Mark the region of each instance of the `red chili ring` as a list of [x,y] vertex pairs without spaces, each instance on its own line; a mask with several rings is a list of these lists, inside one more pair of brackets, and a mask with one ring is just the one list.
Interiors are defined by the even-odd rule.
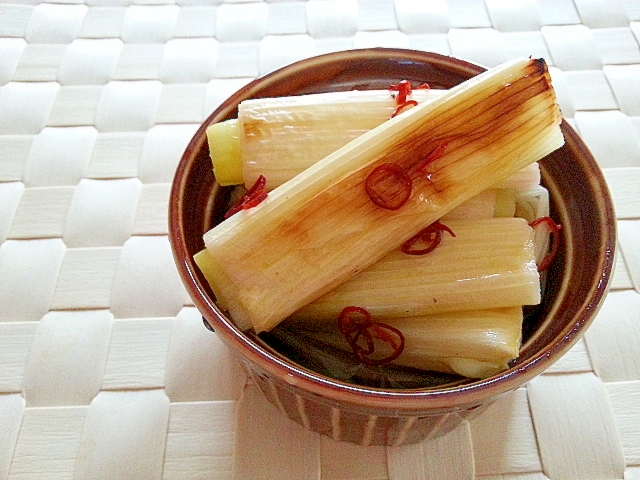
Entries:
[[262,175],[260,175],[254,184],[243,197],[239,204],[229,209],[224,215],[224,219],[228,218],[242,210],[246,210],[256,206],[266,199],[268,194],[265,188],[266,186],[266,178]]
[[265,189],[260,189],[253,192],[242,204],[242,209],[246,210],[247,209],[252,208],[258,205],[267,198],[267,193]]
[[254,184],[249,191],[248,191],[246,195],[249,196],[253,195],[256,191],[260,190],[264,190],[266,186],[266,179],[263,175],[259,175],[259,176]]
[[347,306],[341,312],[339,320],[339,331],[345,335],[359,328],[368,326],[371,321],[371,314],[364,308],[356,306]]
[[538,266],[538,271],[541,272],[546,271],[551,265],[559,250],[559,242],[560,244],[559,232],[562,228],[562,224],[556,224],[552,218],[548,216],[543,216],[529,223],[532,228],[535,228],[542,224],[545,224],[549,230],[551,235],[551,249],[543,258]]
[[365,180],[365,187],[367,194],[373,203],[378,206],[390,210],[396,210],[400,208],[407,202],[411,195],[412,191],[412,180],[402,167],[393,163],[385,163],[372,170]]
[[[442,237],[442,232],[445,231],[453,237],[457,235],[447,226],[438,221],[437,221],[421,230],[415,235],[406,241],[401,247],[402,252],[409,255],[424,255],[429,253],[435,249],[440,244]],[[424,248],[414,248],[414,245],[420,242],[427,244]]]
[[398,84],[391,85],[390,90],[398,91],[398,95],[396,97],[396,103],[401,104],[405,103],[407,98],[411,92],[411,85],[409,81],[405,80],[401,80]]
[[[369,326],[357,329],[355,332],[347,336],[347,340],[352,349],[356,354],[361,355],[372,355],[375,350],[375,346],[373,336],[369,330]],[[366,348],[361,347],[360,338],[364,339],[366,346]]]
[[[363,363],[370,365],[379,365],[390,362],[398,357],[404,349],[405,344],[405,340],[404,336],[400,330],[389,325],[379,322],[372,322],[369,312],[365,308],[354,306],[348,306],[343,309],[340,315],[339,322],[339,331],[344,334],[348,343],[357,359]],[[375,351],[375,337],[390,345],[391,353],[385,356],[377,358],[371,358]]]
[[418,105],[418,102],[415,100],[408,100],[398,105],[391,115],[391,118],[393,118],[399,114],[403,111],[408,107],[412,106],[413,107]]
[[[378,322],[372,322],[369,328],[375,331],[377,338],[390,345],[392,350],[389,355],[378,358],[371,358],[372,353],[374,352],[368,353],[362,350],[353,351],[361,362],[371,366],[381,365],[392,361],[399,357],[403,351],[405,346],[405,340],[404,336],[400,330],[390,325]],[[393,335],[397,336],[399,341],[397,345],[393,340]],[[392,332],[392,335],[391,335],[387,332]],[[387,331],[383,333],[382,331]]]

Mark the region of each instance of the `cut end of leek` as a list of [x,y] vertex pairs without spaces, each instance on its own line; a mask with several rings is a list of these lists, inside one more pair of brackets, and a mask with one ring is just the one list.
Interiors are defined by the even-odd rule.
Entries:
[[473,358],[461,358],[448,358],[443,360],[443,363],[448,364],[454,374],[455,373],[470,378],[486,378],[499,373],[507,369],[508,363],[497,364],[488,362],[483,362]]
[[[194,261],[204,276],[207,282],[212,289],[218,306],[223,311],[229,311],[229,305],[225,302],[224,295],[222,294],[217,286],[221,278],[228,278],[212,256],[208,253],[206,249],[202,249],[193,256]],[[241,323],[234,319],[234,322],[238,328],[244,331],[251,329],[251,324],[247,323]]]
[[206,128],[206,133],[215,177],[219,184],[223,186],[235,185],[244,183],[242,167],[242,158],[241,137],[240,128],[237,120],[233,119],[222,122],[213,124]]
[[511,189],[496,189],[496,207],[494,212],[494,216],[498,218],[509,218],[515,216],[516,208],[516,191]]

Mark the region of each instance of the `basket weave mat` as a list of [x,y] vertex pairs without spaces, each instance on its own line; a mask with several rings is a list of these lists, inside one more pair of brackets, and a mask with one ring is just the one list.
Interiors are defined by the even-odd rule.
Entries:
[[[366,0],[253,1],[72,0],[52,3],[0,3],[0,479],[368,479],[536,479],[640,479],[640,2],[584,0]],[[340,443],[309,432],[281,416],[261,398],[214,334],[204,334],[201,318],[189,300],[175,270],[167,237],[167,201],[172,175],[181,152],[201,121],[228,95],[256,76],[295,60],[329,51],[376,46],[429,50],[492,66],[515,56],[540,56],[548,61],[564,115],[585,140],[603,168],[615,201],[619,231],[619,250],[612,290],[586,337],[546,373],[492,405],[484,413],[444,437],[405,447],[370,447]]]

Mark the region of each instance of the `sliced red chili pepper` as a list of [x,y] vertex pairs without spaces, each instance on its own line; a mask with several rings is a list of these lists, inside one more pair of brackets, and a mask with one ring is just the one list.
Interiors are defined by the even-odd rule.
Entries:
[[419,163],[417,164],[416,169],[419,172],[424,172],[427,166],[437,159],[441,157],[444,153],[448,146],[448,141],[443,140],[427,155],[420,159]]
[[391,350],[389,354],[376,357],[372,356],[374,352],[369,353],[363,350],[358,350],[354,352],[360,361],[372,366],[381,365],[392,361],[399,357],[403,351],[405,346],[405,338],[400,330],[390,325],[378,322],[372,322],[368,329],[373,330],[376,337],[381,340],[389,346]]
[[229,218],[243,209],[242,206],[244,202],[241,202],[241,203],[229,209],[225,214],[223,218],[225,219]]
[[399,84],[391,84],[389,88],[390,90],[397,91],[410,91],[411,89],[411,85],[409,81],[405,79],[402,80],[397,83]]
[[385,163],[372,170],[365,180],[365,187],[367,194],[373,203],[378,206],[390,210],[396,210],[400,208],[407,202],[411,195],[412,189],[412,180],[402,167],[393,163]]
[[360,341],[360,337],[364,337],[367,344],[367,350],[373,351],[373,339],[370,334],[366,331],[367,327],[371,324],[371,317],[369,312],[365,308],[354,306],[347,306],[341,312],[339,320],[339,330],[346,337],[347,341],[353,350],[362,349],[359,345]]
[[266,199],[268,194],[265,188],[266,184],[266,179],[264,176],[260,175],[254,184],[243,197],[239,204],[229,209],[224,215],[224,219],[228,218],[242,210],[246,210],[256,206]]
[[562,224],[556,224],[554,220],[549,216],[544,216],[539,218],[538,218],[529,223],[529,224],[533,229],[542,224],[545,224],[551,232],[558,231],[562,229]]
[[[347,306],[342,311],[339,320],[339,330],[345,336],[357,359],[363,363],[370,365],[381,365],[397,358],[404,351],[405,341],[404,336],[400,330],[390,325],[371,321],[370,313],[365,308],[354,306]],[[391,353],[387,354],[376,352],[375,343],[376,337],[389,347]]]
[[260,190],[264,190],[266,186],[266,178],[262,175],[260,175],[254,184],[247,193],[248,194],[245,195],[250,196],[256,193],[256,191]]
[[421,83],[421,84],[414,88],[415,89],[431,89],[430,85],[426,83]]
[[369,330],[367,325],[366,327],[360,328],[351,332],[346,335],[349,344],[356,355],[368,356],[373,354],[375,350],[374,338]]
[[342,310],[339,321],[339,329],[341,333],[346,334],[369,324],[371,320],[370,313],[364,308],[356,306],[347,306]]
[[[453,238],[457,235],[447,226],[443,224],[438,220],[420,231],[404,243],[401,247],[401,251],[406,254],[413,255],[424,255],[429,253],[435,249],[441,242],[443,231],[449,233]],[[417,247],[420,245],[425,245],[421,248]]]
[[402,344],[403,336],[402,334],[398,335],[397,333],[399,330],[387,324],[379,322],[372,322],[369,328],[373,329],[378,337],[383,340],[387,343],[395,350],[399,350]]
[[398,91],[398,95],[396,97],[396,103],[401,104],[405,103],[407,99],[411,92],[411,85],[409,81],[405,80],[401,80],[398,84],[392,84],[389,89],[393,91]]
[[398,105],[396,109],[392,112],[391,118],[393,118],[406,109],[410,107],[417,106],[418,102],[414,100],[408,100],[403,103]]
[[252,208],[256,206],[266,199],[268,194],[265,189],[260,189],[253,192],[242,204],[242,209],[245,210]]
[[533,229],[543,224],[547,227],[551,235],[551,250],[543,258],[538,266],[538,271],[542,272],[548,269],[558,253],[560,240],[559,233],[562,228],[562,224],[557,224],[550,216],[543,216],[529,223],[529,224]]

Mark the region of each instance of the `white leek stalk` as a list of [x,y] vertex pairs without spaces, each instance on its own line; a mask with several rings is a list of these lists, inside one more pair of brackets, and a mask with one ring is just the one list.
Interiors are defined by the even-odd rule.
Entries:
[[[261,174],[268,179],[268,188],[273,189],[352,140],[390,119],[397,106],[390,90],[379,90],[334,92],[285,97],[253,99],[244,100],[238,107],[238,118],[210,125],[206,131],[216,180],[223,186],[244,183],[251,186]],[[408,98],[421,103],[426,102],[440,94],[443,90],[414,90]]]
[[[430,315],[390,319],[383,322],[400,330],[405,340],[404,351],[391,363],[420,369],[459,374],[471,378],[484,378],[504,370],[508,367],[508,362],[518,356],[520,347],[523,315],[521,306],[509,308],[450,312]],[[337,323],[295,322],[288,320],[281,325],[292,335],[296,332],[310,333],[319,340],[345,351],[352,350],[344,336],[338,331]]]
[[444,233],[440,245],[428,254],[419,256],[407,255],[399,250],[395,250],[335,289],[299,310],[292,317],[301,320],[326,321],[337,320],[343,308],[351,305],[365,308],[374,319],[388,320],[392,318],[432,314],[460,310],[473,310],[538,304],[540,300],[540,282],[534,255],[533,230],[521,217],[448,221],[446,224],[457,236]]
[[498,210],[502,208],[502,200],[500,195],[500,206],[499,203],[499,191],[495,189],[488,189],[466,201],[450,211],[442,217],[443,220],[481,218],[490,218],[497,216]]
[[[238,118],[209,125],[206,132],[216,180],[223,186],[242,184],[251,186],[261,174],[267,179],[267,190],[275,188],[355,138],[390,119],[397,106],[390,90],[335,92],[288,97],[249,99],[240,103]],[[524,190],[536,187],[540,181],[540,173],[537,163],[533,163],[503,181],[497,188]],[[443,90],[419,90],[414,90],[408,98],[421,103],[428,102],[441,94]]]

